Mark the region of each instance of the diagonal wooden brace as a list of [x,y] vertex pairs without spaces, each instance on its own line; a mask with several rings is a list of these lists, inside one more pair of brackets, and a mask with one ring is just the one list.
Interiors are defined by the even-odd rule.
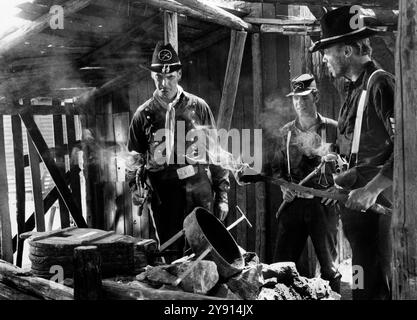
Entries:
[[38,127],[35,122],[32,114],[29,108],[26,108],[18,114],[26,127],[28,132],[39,155],[42,159],[54,182],[61,198],[79,228],[86,228],[87,224],[84,219],[79,208],[75,202],[71,193],[55,162],[45,141]]

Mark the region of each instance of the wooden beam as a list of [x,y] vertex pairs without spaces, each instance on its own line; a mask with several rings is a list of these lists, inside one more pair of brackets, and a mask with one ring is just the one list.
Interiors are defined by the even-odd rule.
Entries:
[[0,283],[0,300],[40,300],[40,298],[37,298],[31,295],[29,295],[9,286],[2,283]]
[[[63,116],[61,115],[53,115],[54,145],[61,148],[64,144]],[[59,208],[61,228],[66,228],[70,226],[70,219],[68,210],[65,205],[62,198],[59,198]],[[61,174],[64,174],[66,170],[65,165],[65,156],[64,152],[59,154],[55,154],[55,162]]]
[[[252,76],[253,104],[254,128],[261,128],[261,125],[259,117],[263,109],[263,86],[262,63],[262,55],[260,33],[253,33],[251,36],[252,58]],[[265,208],[265,182],[258,182],[255,186],[256,217],[256,238],[255,249],[261,261],[265,261],[266,257],[266,221],[265,217],[266,213]],[[255,150],[253,154],[257,154],[257,148],[262,148],[262,146],[254,146]]]
[[396,131],[394,147],[394,193],[395,197],[393,221],[394,277],[393,298],[400,300],[417,300],[417,213],[417,179],[417,167],[414,160],[417,147],[417,111],[415,107],[417,103],[417,93],[415,89],[417,85],[417,20],[417,0],[399,0],[400,12],[396,53],[396,92],[395,115],[395,125]]
[[[39,33],[48,27],[51,19],[54,16],[50,13],[48,13],[35,20],[32,22],[26,24],[22,27],[10,34],[9,34],[0,40],[0,55],[2,55],[17,45],[25,41],[29,37],[35,34]],[[66,16],[76,12],[88,6],[91,2],[91,0],[69,0],[63,5],[63,9]]]
[[[79,146],[77,145],[74,114],[70,112],[66,116],[67,142],[68,140],[67,149],[67,153],[69,157],[70,163],[70,171],[75,172],[79,167],[78,155],[78,151]],[[75,174],[70,176],[70,182],[71,190],[74,200],[79,208],[82,209],[81,198],[81,191],[80,176]],[[65,109],[70,110],[74,110],[71,106],[73,105],[69,103],[65,103]]]
[[43,203],[41,179],[40,170],[39,163],[40,165],[39,157],[37,153],[33,142],[28,132],[27,133],[27,137],[29,153],[30,165],[31,170],[32,190],[33,197],[35,210],[35,219],[36,231],[41,232],[46,231],[45,227],[44,210]]
[[0,260],[0,282],[11,285],[19,290],[43,299],[54,300],[73,300],[73,289],[61,284],[41,278],[32,276],[26,272],[24,270],[2,260]]
[[362,1],[354,0],[330,0],[332,1],[326,0],[245,0],[245,2],[266,3],[275,3],[281,5],[317,5],[325,7],[328,6],[336,7],[348,5],[359,5],[366,8],[373,8],[398,9],[398,2],[390,0],[366,0]]
[[[247,18],[244,20],[256,25],[260,25],[260,32],[265,33],[278,33],[292,35],[290,34],[320,35],[321,29],[319,22],[317,20],[309,19],[281,19],[259,18]],[[373,21],[372,26],[381,30],[382,31],[386,31],[397,28],[398,13],[391,13],[393,14],[388,14],[372,17]]]
[[317,25],[312,26],[298,25],[286,25],[266,24],[262,24],[260,27],[260,32],[263,33],[275,33],[285,35],[301,35],[316,36],[320,35],[320,30],[321,30],[320,26],[315,26]]
[[315,25],[320,26],[320,24],[317,20],[313,19],[308,19],[290,18],[286,19],[270,18],[265,18],[250,17],[246,18],[242,18],[245,19],[243,20],[252,24],[263,24],[282,25],[280,26],[287,25],[293,26],[304,25]]
[[[15,175],[16,195],[16,212],[17,234],[19,236],[26,231],[25,228],[25,209],[26,205],[25,180],[23,148],[22,126],[20,118],[16,115],[12,115],[11,119],[13,139],[14,159]],[[16,263],[17,267],[22,265],[22,258],[24,241],[21,239],[19,239],[17,247],[17,252]]]
[[178,22],[177,13],[176,13],[165,11],[164,14],[164,40],[165,44],[170,43],[178,54]]
[[245,44],[247,33],[243,31],[232,30],[230,44],[229,53],[225,76],[219,110],[218,118],[217,122],[218,128],[230,129],[238,86],[241,66]]
[[59,193],[74,220],[79,228],[88,227],[81,213],[80,208],[78,208],[73,198],[71,193],[66,184],[64,179],[55,163],[55,162],[50,153],[47,145],[33,118],[33,115],[27,110],[25,110],[19,114],[19,115],[26,127],[34,143],[38,153],[42,159],[50,174],[54,182],[57,187]]
[[205,21],[222,25],[233,29],[242,30],[249,30],[253,27],[241,19],[225,10],[211,4],[207,1],[185,0],[176,1],[170,0],[144,0],[140,2],[166,10],[186,15],[190,17]]
[[157,289],[151,288],[139,282],[132,282],[128,284],[119,283],[105,278],[102,283],[102,287],[105,299],[135,300],[139,299],[142,300],[225,300],[220,298],[198,294],[180,291]]
[[12,233],[11,228],[9,201],[8,196],[9,194],[7,176],[7,170],[5,150],[4,135],[4,131],[3,116],[0,116],[0,258],[12,263],[13,263]]
[[244,21],[240,18],[213,4],[208,1],[204,0],[176,0],[180,3],[195,10],[200,12],[205,15],[211,16],[218,24],[227,26],[232,29],[244,31],[250,31],[252,28],[251,24]]

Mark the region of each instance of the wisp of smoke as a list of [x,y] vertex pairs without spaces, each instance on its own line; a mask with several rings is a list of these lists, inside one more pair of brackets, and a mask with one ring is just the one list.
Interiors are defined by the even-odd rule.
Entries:
[[239,155],[234,155],[226,150],[224,149],[227,145],[227,141],[221,141],[219,136],[217,130],[207,126],[198,125],[194,128],[203,133],[204,139],[200,139],[197,141],[198,145],[198,150],[202,152],[195,156],[187,153],[186,157],[193,162],[206,162],[207,159],[210,164],[219,166],[231,172],[238,184],[241,184],[238,177],[245,169],[250,167],[250,165],[242,161],[242,157]]
[[299,132],[295,139],[296,143],[301,150],[309,157],[314,156],[324,156],[328,154],[331,150],[331,143],[322,143],[322,139],[321,136],[314,132]]

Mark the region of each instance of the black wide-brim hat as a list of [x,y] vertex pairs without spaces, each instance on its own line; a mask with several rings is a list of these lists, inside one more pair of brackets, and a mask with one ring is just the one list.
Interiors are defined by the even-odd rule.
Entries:
[[167,74],[181,69],[182,65],[180,61],[177,53],[170,43],[164,45],[163,42],[158,42],[153,52],[152,61],[150,65],[140,65],[140,67],[153,72]]
[[313,44],[313,46],[308,49],[312,52],[327,48],[337,43],[358,40],[370,37],[380,32],[379,30],[365,26],[366,21],[371,17],[363,18],[363,26],[359,27],[359,25],[354,23],[357,19],[357,10],[351,10],[352,6],[344,6],[328,12],[320,19],[321,31],[321,39]]

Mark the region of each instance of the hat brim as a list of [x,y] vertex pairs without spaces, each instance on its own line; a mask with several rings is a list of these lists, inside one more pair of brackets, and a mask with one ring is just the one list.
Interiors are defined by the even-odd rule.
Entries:
[[[138,66],[141,67],[141,68],[152,72],[160,73],[164,73],[166,72],[162,72],[163,68],[163,66],[149,66],[141,64]],[[169,73],[171,73],[179,70],[183,67],[182,66],[181,64],[176,64],[174,65],[170,65],[169,69]]]
[[312,93],[313,89],[308,89],[308,90],[297,92],[292,92],[286,95],[287,97],[298,96],[305,96],[311,93]]
[[359,29],[347,34],[322,39],[314,43],[312,47],[309,48],[310,52],[315,52],[319,50],[327,48],[337,43],[338,43],[351,40],[357,40],[367,38],[377,34],[381,32],[377,29],[373,29],[368,27],[364,27],[364,28]]

